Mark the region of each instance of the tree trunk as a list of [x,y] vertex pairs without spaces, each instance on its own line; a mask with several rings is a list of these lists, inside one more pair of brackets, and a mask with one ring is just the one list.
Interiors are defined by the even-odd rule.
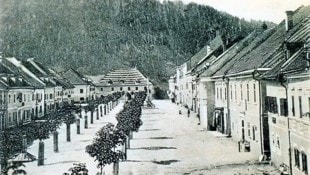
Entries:
[[1,172],[0,173],[4,175],[8,175],[8,169],[7,171],[8,161],[7,163],[8,157],[6,152],[4,153],[2,154],[4,154],[2,159],[1,160]]
[[[124,146],[124,160],[127,160],[127,145],[125,141]],[[127,138],[126,139],[127,141]]]
[[71,124],[67,123],[66,124],[66,138],[67,142],[70,142],[71,140]]
[[100,116],[103,117],[103,112],[102,105],[100,105]]
[[80,134],[80,119],[78,119],[76,120],[77,134]]
[[129,149],[130,149],[130,137],[126,136],[126,148]]
[[88,117],[86,113],[84,123],[84,128],[87,129],[88,127]]
[[59,152],[58,143],[58,133],[56,130],[53,134],[53,147],[54,145],[53,149],[54,147],[54,152]]
[[115,162],[113,164],[113,175],[119,175],[119,161]]
[[93,119],[94,115],[93,116],[94,112],[92,111],[91,111],[91,119],[90,123],[93,124],[94,122],[94,117]]
[[131,131],[130,130],[129,135],[130,139],[133,139],[133,132]]
[[38,158],[38,166],[44,165],[44,142],[42,141],[39,142]]

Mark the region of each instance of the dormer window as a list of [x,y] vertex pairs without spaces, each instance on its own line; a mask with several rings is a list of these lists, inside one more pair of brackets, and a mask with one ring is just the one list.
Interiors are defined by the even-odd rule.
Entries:
[[108,81],[108,84],[113,84],[113,82],[110,78]]
[[119,80],[120,83],[125,83],[125,81],[123,80]]

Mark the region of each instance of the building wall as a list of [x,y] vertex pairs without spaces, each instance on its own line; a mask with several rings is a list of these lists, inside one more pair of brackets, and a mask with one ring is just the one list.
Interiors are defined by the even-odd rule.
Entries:
[[90,85],[73,85],[75,86],[72,96],[75,103],[85,102],[90,96]]
[[[288,89],[288,108],[290,132],[291,151],[292,165],[292,170],[294,175],[304,175],[305,173],[303,170],[303,163],[301,154],[306,155],[308,172],[309,175],[310,161],[310,102],[310,79],[309,74],[304,75],[299,78],[295,77],[289,78]],[[299,150],[299,156],[295,156],[295,150]],[[296,163],[296,157],[299,161],[299,167]]]
[[280,104],[280,99],[285,99],[286,97],[286,91],[284,87],[279,83],[275,82],[268,82],[266,86],[266,92],[267,90],[266,96],[269,97],[274,97],[276,98],[277,106],[277,112],[268,112],[268,116],[270,133],[270,140],[271,158],[272,162],[273,162],[278,166],[279,166],[284,163],[285,165],[289,166],[289,148],[288,127],[288,122],[287,117],[280,114],[281,108],[282,107]]
[[45,88],[44,99],[44,111],[45,113],[49,113],[55,109],[55,88],[53,87],[47,87]]
[[45,102],[45,89],[35,89],[33,94],[33,98],[34,100],[32,106],[32,117],[35,118],[39,118],[44,116],[45,112],[44,106]]
[[131,93],[132,92],[145,91],[148,87],[149,89],[149,93],[153,95],[154,93],[154,89],[152,85],[150,84],[149,86],[145,85],[114,85],[108,86],[97,86],[95,90],[98,97],[102,96],[100,95],[106,96],[115,92],[120,92],[124,91],[125,93],[127,92]]
[[6,119],[7,113],[8,101],[7,99],[8,95],[8,91],[6,89],[2,89],[1,87],[0,92],[0,130],[4,129],[6,126],[6,121],[5,123]]
[[5,120],[6,124],[5,124],[7,128],[28,123],[31,121],[31,113],[33,101],[32,97],[33,91],[33,89],[10,89],[8,93],[8,99],[7,97],[8,102],[8,106],[7,110],[8,110],[7,114],[8,114],[6,119]]
[[231,134],[232,138],[236,141],[240,141],[244,140],[250,143],[250,148],[252,153],[259,156],[261,153],[261,111],[259,89],[259,82],[255,80],[250,77],[243,77],[231,78],[225,83],[222,79],[215,82],[215,108],[223,108],[223,115],[224,133]]

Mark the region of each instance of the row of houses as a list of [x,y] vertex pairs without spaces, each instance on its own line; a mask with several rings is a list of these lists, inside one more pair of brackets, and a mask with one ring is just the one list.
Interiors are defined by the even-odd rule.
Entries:
[[[102,79],[100,84],[88,77],[83,75],[72,68],[63,72],[57,72],[44,66],[33,59],[19,60],[15,58],[0,58],[0,130],[30,123],[32,120],[40,118],[47,114],[56,110],[65,105],[84,105],[88,101],[98,99],[101,97],[118,91],[131,92],[149,89],[152,90],[152,84],[148,82],[146,77],[141,74],[138,70],[129,68],[121,70],[130,76],[130,82],[129,84],[127,79],[122,78],[123,75],[119,76],[119,79],[123,79],[122,84],[123,89],[117,87],[112,83],[104,83],[107,82],[111,82],[111,79]],[[136,84],[134,80],[135,79],[141,83]],[[109,74],[103,75],[101,77],[109,76]],[[113,79],[114,82],[118,81],[117,79]],[[117,70],[112,70],[113,72]]]
[[205,47],[183,64],[178,67],[175,75],[169,79],[169,94],[173,101],[194,111],[199,116],[201,125],[208,130],[215,130],[232,137],[241,148],[245,148],[253,154],[267,158],[284,171],[296,175],[309,174],[310,140],[310,7],[302,6],[296,10],[286,12],[287,18],[278,25],[271,28],[264,24],[248,35],[237,40],[230,45],[223,41],[223,37],[219,34]]

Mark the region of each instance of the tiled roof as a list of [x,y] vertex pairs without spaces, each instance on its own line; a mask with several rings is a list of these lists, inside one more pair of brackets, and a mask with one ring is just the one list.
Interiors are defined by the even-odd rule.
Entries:
[[195,68],[196,65],[204,61],[210,57],[207,56],[209,56],[217,51],[224,48],[221,47],[225,45],[224,44],[221,36],[219,34],[212,40],[211,40],[209,44],[205,46],[197,53],[193,56],[186,62],[187,64],[188,70]]
[[223,53],[218,57],[214,59],[210,59],[209,63],[209,67],[199,76],[204,77],[208,77],[213,75],[213,74],[224,66],[226,65],[228,68],[229,66],[227,63],[231,60],[245,47],[256,37],[257,37],[257,32],[253,32],[245,38],[239,42],[238,42],[229,48]]
[[134,68],[130,68],[124,67],[125,68],[121,68],[113,70],[109,72],[104,76],[100,77],[100,76],[94,78],[94,84],[98,86],[107,86],[120,85],[118,86],[127,85],[146,85],[147,83],[147,79],[138,69]]
[[75,70],[71,68],[71,69],[68,70],[62,73],[61,76],[65,78],[67,80],[73,85],[88,85],[88,82],[84,80],[84,78],[80,73]]
[[[223,76],[223,75],[228,73],[229,72],[233,72],[238,71],[239,65],[238,65],[239,63],[242,68],[240,69],[247,69],[249,65],[248,64],[250,63],[244,63],[245,61],[243,60],[246,56],[250,54],[267,38],[276,31],[274,30],[276,29],[270,29],[263,31],[259,30],[255,31],[248,36],[248,37],[241,41],[242,45],[241,43],[238,48],[233,55],[227,54],[229,55],[224,55],[230,59],[230,61],[228,62],[213,75],[214,76]],[[256,65],[251,65],[254,66]]]
[[282,65],[282,72],[285,73],[289,73],[293,72],[302,71],[306,69],[307,67],[307,60],[305,58],[305,52],[304,54],[303,49],[301,49],[293,55],[289,60]]
[[[22,80],[33,87],[38,88],[44,88],[44,84],[43,84],[34,78],[29,75],[25,72],[17,65],[16,65],[9,61],[5,58],[0,61],[0,65],[8,71],[6,72],[11,72],[8,74],[14,74],[15,78],[17,75],[17,77],[22,78]],[[18,85],[18,80],[17,83]]]
[[[288,35],[286,41],[290,43],[298,42],[302,42],[309,38],[310,36],[310,17],[309,15],[306,19],[305,19],[295,27],[291,30],[290,30]],[[310,15],[310,13],[308,14]]]
[[[246,47],[236,55],[243,55],[238,58],[234,58],[221,69],[215,73],[215,76],[221,76],[225,74],[230,75],[243,72],[244,71],[253,70],[257,68],[273,68],[278,63],[277,61],[273,62],[271,59],[277,60],[281,62],[281,56],[284,60],[283,53],[277,53],[282,52],[281,50],[285,41],[286,37],[290,32],[290,30],[287,34],[285,27],[285,21],[283,21],[273,29],[266,30],[261,36],[256,37],[254,41],[247,47]],[[305,16],[309,16],[310,12],[310,7],[309,6],[305,7],[298,8],[294,13],[293,18],[295,26],[292,30],[300,26],[298,24],[303,20]],[[299,32],[298,36],[303,33],[304,32]],[[276,58],[272,57],[276,56]]]
[[57,86],[57,81],[56,83],[53,77],[53,76],[49,70],[38,62],[37,62],[32,59],[28,59],[20,62],[31,72],[38,78],[42,81],[43,81],[46,87],[53,87]]
[[283,58],[285,58],[285,54],[284,51],[280,51],[276,53],[275,53],[270,60],[265,63],[267,66],[267,64],[271,66],[268,66],[273,68],[264,73],[258,76],[261,78],[270,79],[275,79],[279,74],[280,73],[282,64],[284,64],[286,60]]
[[[264,66],[266,67],[266,64],[269,64],[269,67],[272,67],[272,69],[263,74],[261,77],[268,79],[276,79],[279,74],[282,73],[287,73],[306,70],[307,62],[303,57],[305,57],[305,53],[303,53],[304,48],[302,48],[302,44],[294,54],[287,60],[284,51],[284,49],[278,49],[278,53],[271,57],[272,62],[268,63],[267,61]],[[293,18],[294,18],[294,22],[295,26],[290,30],[286,33],[285,43],[289,44],[294,43],[304,43],[308,38],[309,40],[310,32],[310,17],[309,19],[310,11],[310,6],[305,6],[307,7],[302,7],[297,10],[296,11]],[[301,17],[306,16],[308,16],[304,19]]]

